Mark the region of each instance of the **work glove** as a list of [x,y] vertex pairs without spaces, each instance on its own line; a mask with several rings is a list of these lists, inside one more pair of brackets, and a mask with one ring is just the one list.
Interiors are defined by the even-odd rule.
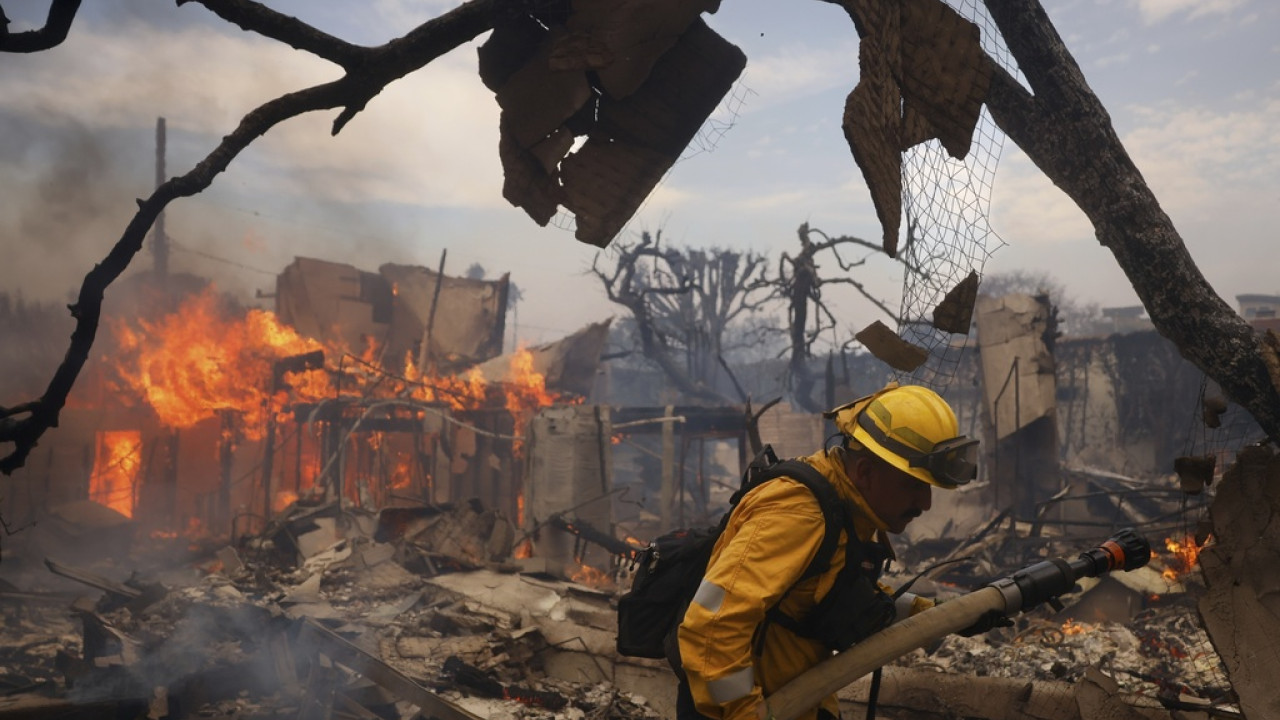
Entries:
[[994,609],[986,612],[982,615],[971,625],[963,629],[956,632],[956,634],[965,637],[970,637],[987,632],[998,627],[1009,627],[1013,626],[1014,622],[1002,612]]

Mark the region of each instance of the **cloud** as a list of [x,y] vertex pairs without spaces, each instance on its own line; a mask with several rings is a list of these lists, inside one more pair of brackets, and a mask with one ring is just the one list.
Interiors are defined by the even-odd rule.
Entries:
[[[244,181],[266,192],[306,195],[323,200],[490,206],[502,203],[496,103],[476,74],[474,46],[467,46],[390,85],[335,138],[330,133],[337,110],[300,116],[273,128],[232,163],[230,174],[247,164],[253,169]],[[9,106],[50,127],[77,121],[103,130],[154,126],[155,116],[165,116],[170,134],[185,133],[201,137],[197,152],[204,154],[250,110],[285,93],[338,79],[342,71],[325,61],[252,34],[224,34],[205,28],[166,30],[135,23],[125,31],[130,41],[120,43],[120,33],[95,34],[92,27],[78,31],[66,47],[43,55],[21,71],[6,73],[1,85]],[[174,174],[185,172],[200,157],[172,158],[169,165]]]
[[1136,109],[1138,127],[1126,133],[1122,141],[1162,201],[1194,213],[1212,205],[1229,195],[1256,194],[1280,184],[1280,99],[1257,100],[1252,107],[1240,107],[1225,112],[1204,106],[1179,108],[1149,107]]
[[1093,237],[1094,233],[1083,213],[1065,193],[1050,182],[1015,145],[1007,142],[992,192],[990,210],[992,228],[1006,243],[1040,247],[1072,243]]
[[[1124,145],[1203,274],[1224,299],[1242,292],[1271,292],[1277,287],[1270,263],[1248,260],[1273,257],[1274,228],[1266,209],[1278,201],[1275,188],[1280,186],[1280,99],[1257,97],[1226,110],[1203,106],[1152,106],[1123,108],[1116,116]],[[1044,269],[1065,281],[1073,293],[1112,304],[1128,302],[1132,291],[1110,255],[1100,250],[1086,217],[1063,192],[1049,182],[1014,145],[1008,143],[995,184],[991,207],[992,227],[1011,246],[995,253],[993,268],[1031,267]]]
[[832,46],[813,47],[802,45],[789,45],[750,58],[741,82],[755,94],[744,107],[745,112],[776,106],[834,89],[852,90],[858,79],[858,49],[856,41],[851,40]]
[[1130,59],[1130,54],[1126,52],[1102,57],[1095,60],[1093,64],[1096,68],[1103,69],[1118,65],[1122,65],[1128,63]]
[[1150,25],[1164,21],[1177,14],[1186,12],[1189,20],[1212,15],[1223,15],[1245,5],[1250,0],[1137,0],[1137,5],[1145,24]]
[[[1208,107],[1142,107],[1125,109],[1126,123],[1132,128],[1122,133],[1122,142],[1163,207],[1179,220],[1207,219],[1220,208],[1233,203],[1235,198],[1256,197],[1260,202],[1280,184],[1280,99],[1257,100],[1252,106],[1222,112]],[[992,206],[998,232],[1013,242],[1057,243],[1094,235],[1080,210],[1041,174],[1014,145],[1008,144],[995,185]]]

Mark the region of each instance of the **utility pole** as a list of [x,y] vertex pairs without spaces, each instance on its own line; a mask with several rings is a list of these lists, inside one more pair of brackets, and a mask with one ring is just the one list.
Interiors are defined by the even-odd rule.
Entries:
[[[168,273],[169,247],[164,225],[165,213],[163,208],[159,213],[155,222],[152,247],[154,263],[154,270],[158,278],[165,278]],[[155,180],[157,189],[165,182],[166,130],[165,117],[158,117],[156,127],[156,151]]]
[[420,348],[419,349],[418,368],[421,373],[427,373],[428,359],[432,361],[431,372],[434,376],[435,369],[434,364],[434,356],[431,352],[432,335],[436,309],[444,278],[443,274],[447,255],[447,247],[442,252],[437,272],[436,282]]

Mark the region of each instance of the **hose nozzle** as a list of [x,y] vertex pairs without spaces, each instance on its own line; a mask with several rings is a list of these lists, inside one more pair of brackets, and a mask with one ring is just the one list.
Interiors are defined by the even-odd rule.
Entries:
[[1126,528],[1114,534],[1100,545],[1081,554],[1073,566],[1079,576],[1096,577],[1107,572],[1118,570],[1130,571],[1144,566],[1150,561],[1151,549],[1147,540],[1131,528]]

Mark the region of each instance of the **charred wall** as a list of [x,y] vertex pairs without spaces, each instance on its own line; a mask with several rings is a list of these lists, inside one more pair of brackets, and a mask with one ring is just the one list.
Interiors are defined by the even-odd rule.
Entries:
[[1206,381],[1203,372],[1182,357],[1173,343],[1152,330],[1101,338],[1063,339],[1057,346],[1058,417],[1062,459],[1069,465],[1090,466],[1134,476],[1170,474],[1174,457],[1195,453],[1204,440],[1205,428],[1200,418],[1200,396],[1202,386],[1212,395],[1215,384]]

